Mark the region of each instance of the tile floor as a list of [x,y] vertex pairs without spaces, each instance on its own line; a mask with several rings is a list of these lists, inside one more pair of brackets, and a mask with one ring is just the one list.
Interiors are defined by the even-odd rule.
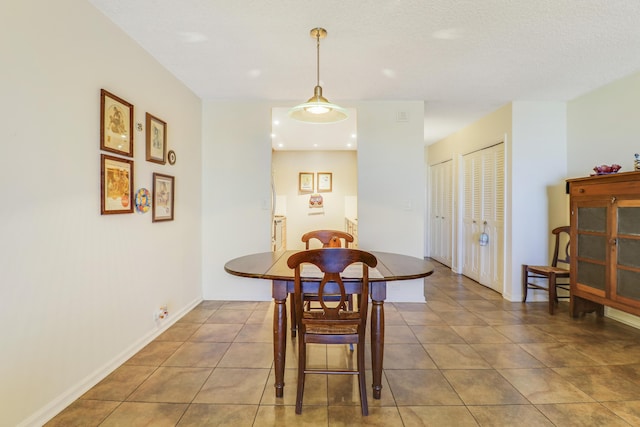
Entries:
[[[424,282],[428,303],[385,303],[386,337],[382,399],[373,400],[369,389],[370,416],[361,417],[355,377],[317,375],[308,377],[302,416],[294,414],[296,365],[295,339],[288,340],[284,398],[275,399],[272,354],[272,303],[205,301],[49,422],[47,426],[329,426],[363,425],[374,426],[617,426],[640,425],[640,331],[607,318],[598,320],[593,314],[571,320],[566,302],[560,304],[557,314],[549,316],[546,303],[514,303],[503,300],[498,294],[437,264],[437,271]],[[348,365],[356,359],[346,346],[316,346],[310,353],[310,364]]]

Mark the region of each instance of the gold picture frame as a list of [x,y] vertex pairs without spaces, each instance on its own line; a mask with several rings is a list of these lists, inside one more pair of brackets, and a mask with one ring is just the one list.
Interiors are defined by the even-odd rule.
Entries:
[[115,153],[129,157],[133,157],[134,143],[133,127],[134,115],[134,106],[123,99],[101,88],[100,103],[100,146],[101,150]]
[[166,164],[167,140],[167,123],[149,113],[146,113],[146,160],[152,162],[160,164]]
[[310,172],[299,172],[299,192],[305,193],[314,192],[314,173]]
[[170,221],[174,220],[175,181],[175,177],[157,173],[153,173],[153,188],[152,203],[153,207],[152,222]]
[[317,192],[332,192],[332,172],[317,172]]
[[133,160],[125,159],[104,154],[101,154],[101,215],[133,213],[134,209],[133,202],[133,192],[134,164]]

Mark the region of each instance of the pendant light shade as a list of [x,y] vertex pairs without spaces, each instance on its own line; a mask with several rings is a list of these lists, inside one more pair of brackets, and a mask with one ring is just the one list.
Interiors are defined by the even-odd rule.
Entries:
[[289,116],[296,120],[311,123],[333,123],[348,119],[347,111],[341,107],[328,101],[322,94],[322,87],[320,86],[319,65],[320,53],[319,55],[320,39],[326,37],[327,33],[325,29],[321,28],[315,28],[310,31],[311,37],[315,38],[317,42],[317,83],[314,89],[314,95],[305,102],[294,107],[289,112]]

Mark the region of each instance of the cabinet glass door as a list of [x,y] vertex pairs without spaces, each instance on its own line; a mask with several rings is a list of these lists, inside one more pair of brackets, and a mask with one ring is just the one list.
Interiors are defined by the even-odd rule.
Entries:
[[616,292],[617,296],[638,300],[640,300],[640,207],[637,202],[631,202],[621,201],[616,211],[617,217],[617,225],[616,229],[617,239],[617,256],[615,269],[616,277]]
[[577,284],[598,290],[600,294],[604,293],[606,286],[607,226],[608,208],[605,206],[581,206],[577,208],[577,242],[576,246],[577,252]]

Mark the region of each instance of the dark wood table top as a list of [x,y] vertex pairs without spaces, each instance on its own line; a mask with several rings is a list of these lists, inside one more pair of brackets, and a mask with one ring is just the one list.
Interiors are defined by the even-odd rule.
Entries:
[[[290,281],[294,279],[294,271],[287,266],[287,261],[290,256],[299,251],[291,250],[287,251],[258,253],[244,256],[230,260],[224,266],[225,271],[233,275],[252,278]],[[433,273],[434,267],[432,263],[424,259],[400,254],[374,251],[368,251],[377,258],[378,264],[376,268],[382,277],[370,277],[370,282],[381,281],[391,281],[415,279],[429,276]]]

